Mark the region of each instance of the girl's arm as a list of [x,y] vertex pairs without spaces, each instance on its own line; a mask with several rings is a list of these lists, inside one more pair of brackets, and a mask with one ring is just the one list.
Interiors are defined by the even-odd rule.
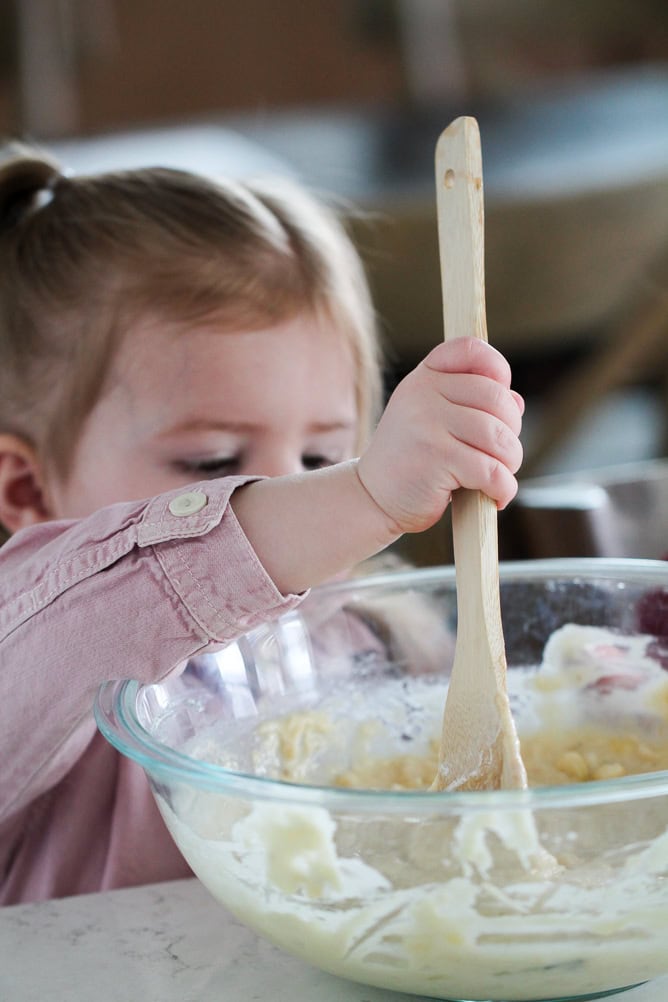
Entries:
[[510,368],[497,350],[477,339],[462,338],[439,345],[396,389],[366,452],[358,460],[313,473],[267,480],[240,488],[231,500],[234,511],[274,583],[283,592],[300,592],[378,552],[406,532],[420,532],[435,523],[447,507],[453,491],[460,486],[482,490],[503,507],[514,497],[518,485],[514,475],[521,464],[522,450],[518,439],[524,403],[510,388]]

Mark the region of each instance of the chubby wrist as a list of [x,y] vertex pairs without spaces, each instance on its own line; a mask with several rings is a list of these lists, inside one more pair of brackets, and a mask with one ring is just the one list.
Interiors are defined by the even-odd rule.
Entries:
[[283,593],[303,591],[346,570],[386,548],[400,536],[359,477],[357,460],[351,460],[316,472],[267,479],[247,484],[234,491],[231,503],[239,522],[273,581]]
[[386,536],[388,542],[383,545],[389,545],[400,537],[403,533],[402,529],[397,525],[396,521],[389,516],[376,498],[372,490],[367,484],[363,463],[360,459],[355,459],[352,464],[357,481],[367,500],[368,505],[378,519],[379,531]]

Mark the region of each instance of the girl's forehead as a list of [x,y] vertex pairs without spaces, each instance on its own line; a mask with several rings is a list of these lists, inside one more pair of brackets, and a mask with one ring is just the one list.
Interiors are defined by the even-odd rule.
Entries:
[[315,411],[339,411],[344,417],[356,412],[357,373],[349,336],[334,323],[305,313],[274,325],[259,329],[235,329],[231,324],[209,319],[189,326],[146,318],[128,331],[117,360],[116,372],[109,389],[121,389],[135,398],[134,406],[159,404],[178,412],[191,406],[192,401],[220,406],[222,401],[241,411],[247,410],[252,399],[255,409],[263,399],[269,412],[272,407],[307,404]]

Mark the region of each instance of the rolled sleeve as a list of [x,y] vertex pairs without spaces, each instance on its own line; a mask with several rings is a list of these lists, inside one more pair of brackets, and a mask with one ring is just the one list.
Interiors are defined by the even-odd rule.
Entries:
[[129,676],[144,682],[157,682],[192,655],[230,641],[244,631],[297,605],[303,596],[281,594],[261,564],[228,503],[234,490],[255,478],[232,477],[198,484],[145,501],[117,504],[77,522],[49,522],[18,533],[0,552],[0,731],[5,769],[0,780],[0,819],[10,806],[25,802],[57,781],[72,765],[90,735],[93,697],[102,681]]
[[[241,528],[228,502],[236,488],[259,478],[231,477],[164,493],[148,501],[114,505],[76,523],[47,523],[22,532],[3,549],[2,601],[0,605],[0,641],[64,595],[138,550],[150,551],[200,631],[217,640],[225,640],[249,627],[257,616],[270,616],[299,602],[299,596],[281,594],[270,579]],[[184,498],[199,499],[192,514],[180,503]]]
[[[161,498],[155,504],[140,528],[139,539],[143,546],[150,540],[162,570],[190,614],[207,637],[214,641],[224,641],[257,623],[258,617],[271,618],[297,603],[300,596],[281,594],[267,574],[239,524],[229,502],[221,507],[218,499],[208,512],[209,504],[198,514],[184,517],[176,516],[169,511],[170,499]],[[174,521],[192,523],[187,526],[173,525]]]
[[[166,577],[198,626],[210,640],[223,641],[257,623],[258,617],[271,618],[300,601],[300,596],[281,594],[267,574],[238,522],[229,502],[232,491],[248,482],[248,478],[228,478],[212,492],[210,483],[195,485],[187,491],[172,491],[150,501],[138,529],[137,540],[139,547],[151,546]],[[181,500],[191,500],[197,511],[188,515],[188,505],[178,506]]]

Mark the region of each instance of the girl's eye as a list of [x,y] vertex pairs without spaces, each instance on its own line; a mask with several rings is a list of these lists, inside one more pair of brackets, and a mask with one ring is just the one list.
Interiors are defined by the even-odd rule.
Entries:
[[231,475],[240,468],[241,458],[237,456],[231,457],[214,457],[207,459],[188,461],[182,464],[188,473],[202,474],[204,476],[220,476]]
[[318,469],[334,465],[335,461],[325,456],[316,454],[310,455],[302,455],[302,464],[305,470],[311,470]]

